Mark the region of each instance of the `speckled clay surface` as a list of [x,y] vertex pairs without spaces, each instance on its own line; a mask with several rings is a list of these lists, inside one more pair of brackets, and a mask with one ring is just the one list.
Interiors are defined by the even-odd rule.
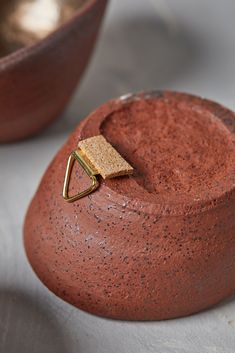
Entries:
[[[81,309],[100,315],[119,319],[138,320],[166,319],[192,314],[213,305],[235,292],[234,274],[235,270],[235,174],[234,170],[235,162],[235,114],[213,102],[185,94],[166,92],[139,94],[108,102],[83,121],[52,161],[29,208],[25,223],[25,246],[30,263],[41,280],[57,295]],[[136,170],[133,176],[104,181],[100,179],[101,187],[91,195],[71,204],[66,203],[61,195],[67,157],[76,148],[78,140],[99,134],[103,134]],[[88,181],[81,169],[76,168],[73,174],[71,193],[87,185]]]

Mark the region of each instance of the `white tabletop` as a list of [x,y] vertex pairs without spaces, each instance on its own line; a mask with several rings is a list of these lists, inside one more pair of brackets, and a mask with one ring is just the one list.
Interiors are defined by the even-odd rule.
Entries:
[[93,109],[108,99],[132,91],[167,88],[198,94],[215,100],[235,110],[235,0],[127,0],[123,1],[113,0],[109,7],[96,52],[82,84],[62,117],[41,135],[21,143],[0,146],[0,320],[0,353],[159,353],[235,353],[235,298],[231,298],[226,302],[202,313],[178,320],[144,323],[113,321],[93,316],[74,308],[53,295],[36,277],[29,265],[25,256],[22,241],[22,224],[26,209],[44,171],[52,157],[79,121]]

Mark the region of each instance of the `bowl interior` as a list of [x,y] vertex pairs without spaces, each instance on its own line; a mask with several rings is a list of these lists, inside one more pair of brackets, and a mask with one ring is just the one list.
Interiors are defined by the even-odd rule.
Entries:
[[73,15],[87,0],[0,0],[0,57],[5,56],[25,46],[29,46],[42,39],[58,28],[62,24],[71,18]]

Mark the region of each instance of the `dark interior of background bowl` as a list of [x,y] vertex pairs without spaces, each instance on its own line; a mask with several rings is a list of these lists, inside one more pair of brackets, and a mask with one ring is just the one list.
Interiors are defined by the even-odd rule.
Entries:
[[31,45],[44,38],[72,17],[76,10],[80,8],[85,2],[85,0],[7,0],[1,0],[0,7],[0,55],[1,57],[9,54],[22,47]]
[[81,77],[87,64],[93,48],[104,12],[108,0],[0,0],[0,142],[6,142],[18,140],[36,134],[53,120],[60,115]]

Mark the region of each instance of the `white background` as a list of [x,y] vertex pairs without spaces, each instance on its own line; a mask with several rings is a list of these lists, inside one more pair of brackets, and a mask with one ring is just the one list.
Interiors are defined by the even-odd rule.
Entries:
[[113,321],[92,316],[76,309],[54,296],[41,284],[32,271],[25,256],[22,244],[22,224],[26,209],[44,171],[52,157],[79,121],[93,109],[108,99],[132,91],[157,88],[174,89],[197,94],[213,99],[235,110],[235,0],[113,0],[110,4],[95,55],[80,87],[63,116],[41,135],[21,143],[0,146],[0,349],[0,353],[161,353],[235,353],[235,298],[231,298],[226,302],[207,311],[187,318],[162,322],[141,323]]

